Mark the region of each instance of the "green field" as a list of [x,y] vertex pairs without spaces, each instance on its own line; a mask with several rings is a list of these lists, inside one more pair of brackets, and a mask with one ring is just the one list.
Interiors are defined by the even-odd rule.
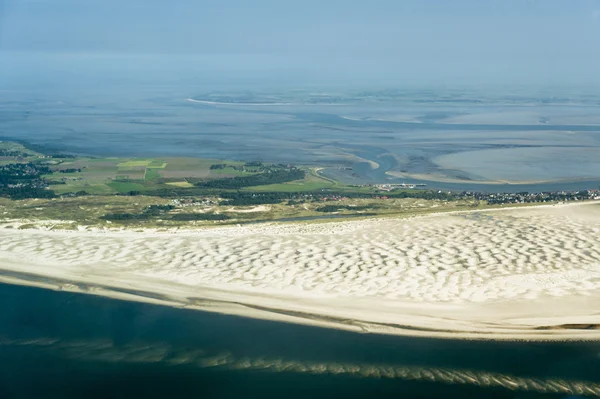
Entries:
[[336,186],[330,182],[308,174],[305,179],[286,183],[267,185],[246,188],[244,191],[267,192],[302,192],[304,191],[309,192],[318,191],[324,189],[331,189]]
[[[124,194],[134,191],[149,193],[156,190],[181,190],[183,196],[189,188],[189,195],[196,195],[200,192],[187,180],[196,181],[253,175],[261,171],[257,167],[244,167],[244,162],[227,161],[211,159],[185,158],[117,158],[113,157],[101,158],[83,158],[56,160],[57,165],[52,165],[52,169],[56,171],[67,168],[79,168],[81,172],[64,174],[56,172],[47,178],[55,183],[50,188],[58,194],[82,191],[95,195]],[[279,184],[273,184],[243,188],[242,191],[263,192],[314,192],[325,190],[368,192],[374,190],[367,188],[353,188],[319,176],[315,167],[306,168],[307,173],[305,179]],[[227,164],[224,169],[209,169],[214,164]]]
[[147,186],[143,184],[131,182],[112,182],[107,184],[109,187],[113,188],[116,192],[121,193],[127,193],[131,191],[138,191],[142,192],[148,190]]
[[160,160],[153,160],[147,165],[147,168],[151,168],[162,169],[166,168],[167,164],[167,163]]
[[228,176],[247,176],[252,175],[257,173],[258,172],[249,171],[245,171],[233,169],[232,167],[227,167],[223,169],[220,169],[210,170],[210,174],[220,178]]
[[157,169],[159,168],[147,168],[146,171],[145,176],[145,180],[156,180],[161,178],[162,177],[159,171]]
[[117,164],[118,168],[127,169],[134,167],[146,167],[151,163],[154,161],[151,159],[131,159],[133,160],[128,160]]
[[[102,158],[88,157],[48,157],[30,150],[19,144],[0,141],[0,148],[17,150],[32,155],[25,161],[38,162],[49,166],[53,173],[44,177],[50,184],[50,189],[59,195],[84,192],[93,195],[127,194],[137,192],[151,195],[188,196],[216,195],[221,192],[237,191],[232,188],[227,189],[227,184],[204,187],[199,186],[208,180],[221,180],[231,178],[251,176],[258,173],[267,175],[272,172],[287,168],[282,166],[213,159],[187,158],[128,158],[106,157]],[[256,193],[271,192],[291,193],[302,192],[320,192],[324,190],[330,190],[338,192],[376,194],[377,190],[370,187],[354,187],[345,185],[319,175],[319,165],[302,168],[307,172],[303,179],[276,184],[267,184],[256,186],[248,185],[239,187],[239,191]],[[15,162],[17,157],[0,161],[1,162]],[[224,167],[211,169],[211,165],[225,165]],[[19,157],[18,161],[23,161],[23,157]]]
[[319,191],[325,189],[335,189],[337,190],[345,186],[331,180],[319,176],[313,168],[310,168],[306,174],[305,179],[279,184],[273,184],[246,188],[245,191],[266,192],[310,192]]
[[[3,169],[10,180],[17,176],[19,185],[4,184],[0,200],[0,221],[25,220],[24,225],[34,225],[27,220],[45,220],[59,228],[77,228],[77,224],[108,226],[113,224],[145,227],[208,226],[311,217],[311,222],[322,221],[328,215],[335,215],[339,219],[375,216],[404,216],[452,210],[488,209],[502,205],[489,206],[485,200],[428,190],[396,190],[392,193],[383,192],[376,187],[347,185],[319,175],[319,165],[298,168],[290,166],[194,158],[106,158],[74,157],[62,154],[43,155],[18,144],[0,142],[0,150],[5,150],[0,158],[0,167],[5,163],[30,162],[34,165],[15,165]],[[51,192],[43,190],[47,182]],[[24,175],[30,186],[23,184]],[[527,203],[513,206],[531,206]],[[15,152],[11,156],[6,150]],[[212,169],[211,165],[222,165]]]
[[[243,162],[217,160],[213,159],[183,158],[87,158],[83,158],[56,160],[57,164],[51,167],[56,171],[67,168],[79,168],[81,172],[64,174],[56,172],[47,178],[54,183],[50,187],[58,194],[82,191],[95,195],[118,194],[124,194],[132,191],[147,192],[164,189],[194,189],[193,185],[186,180],[191,179],[196,181],[210,179],[219,179],[242,176],[251,176],[262,171],[257,167],[245,167]],[[318,176],[314,170],[309,170],[305,179],[287,183],[251,187],[246,190],[259,192],[272,191],[290,192],[307,191],[314,191],[339,187],[336,183]],[[211,165],[226,164],[224,169],[210,169]]]
[[12,163],[19,163],[34,162],[39,161],[43,154],[40,153],[27,148],[21,144],[13,142],[4,141],[0,141],[0,151],[7,151],[16,152],[29,155],[26,157],[17,158],[13,157],[9,157],[0,155],[0,166],[6,165]]
[[166,184],[170,186],[178,187],[183,188],[190,188],[194,186],[190,183],[186,181],[179,181],[177,182],[167,182]]
[[[51,181],[60,182],[65,181],[66,184],[52,184],[50,188],[58,194],[62,194],[70,192],[85,191],[90,194],[99,195],[126,193],[130,191],[146,191],[171,187],[188,188],[193,186],[184,180],[190,178],[210,178],[211,174],[210,166],[217,163],[224,163],[220,160],[188,158],[162,158],[158,159],[150,158],[117,158],[113,157],[101,158],[83,158],[58,160],[56,165],[51,166],[56,171],[67,168],[80,168],[81,172],[65,174],[55,173],[47,178]],[[236,165],[239,163],[229,162]]]

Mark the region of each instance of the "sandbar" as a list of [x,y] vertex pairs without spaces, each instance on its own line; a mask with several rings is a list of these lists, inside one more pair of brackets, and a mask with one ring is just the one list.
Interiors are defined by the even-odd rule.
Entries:
[[181,231],[51,231],[8,228],[0,223],[0,282],[29,285],[229,314],[363,332],[447,338],[506,340],[600,340],[600,202],[593,202],[497,210],[443,213],[409,218],[383,218],[327,223],[278,223]]

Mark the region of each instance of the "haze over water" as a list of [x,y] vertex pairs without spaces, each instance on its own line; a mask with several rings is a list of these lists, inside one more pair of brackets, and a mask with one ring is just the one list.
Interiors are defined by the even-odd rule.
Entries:
[[[266,78],[258,71],[242,74],[207,70],[204,61],[231,59],[232,65],[238,65],[239,57],[163,55],[83,55],[12,53],[8,59],[13,67],[4,71],[4,101],[0,113],[3,120],[0,133],[5,139],[20,139],[74,153],[104,156],[187,156],[307,164],[332,165],[325,173],[347,182],[425,182],[436,188],[524,191],[597,188],[600,163],[595,155],[600,144],[600,115],[597,111],[600,100],[591,88],[504,87],[457,86],[449,88],[432,85],[386,87],[377,85],[296,83],[289,74],[283,82]],[[360,171],[358,179],[338,172],[340,166],[350,166]],[[522,183],[513,188],[497,183]],[[28,68],[38,70],[22,76]],[[236,76],[231,82],[223,74]]]
[[[239,0],[232,3],[183,1],[175,5],[160,1],[99,2],[6,0],[0,26],[0,88],[3,94],[0,135],[55,146],[76,153],[103,155],[176,155],[351,166],[363,171],[358,178],[338,173],[335,169],[323,172],[348,182],[426,182],[440,188],[501,190],[556,189],[558,181],[567,189],[597,188],[600,163],[595,155],[599,144],[600,121],[597,72],[600,62],[596,39],[600,34],[600,3],[596,1],[569,3],[562,1],[517,1],[395,2],[386,0],[374,5],[333,1],[323,4],[311,1],[296,5],[264,0],[249,5]],[[225,99],[246,104],[222,105],[187,102],[189,98],[204,100]],[[498,184],[520,182],[519,186],[498,188]]]

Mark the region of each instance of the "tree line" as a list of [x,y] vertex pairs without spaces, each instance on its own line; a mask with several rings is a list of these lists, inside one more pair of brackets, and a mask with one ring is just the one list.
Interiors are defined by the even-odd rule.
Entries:
[[167,214],[172,210],[175,209],[175,205],[149,205],[142,213],[111,213],[103,215],[100,219],[111,221],[141,221],[148,220],[159,217],[163,219],[177,221],[217,221],[230,219],[228,215],[213,213],[179,213],[171,215]]
[[302,179],[306,176],[306,172],[300,169],[294,168],[282,169],[270,170],[266,172],[248,176],[238,176],[231,178],[226,178],[203,181],[196,183],[195,186],[203,188],[230,189],[239,189],[247,187],[275,184],[279,184]]
[[0,149],[0,157],[5,157],[22,158],[31,156],[31,154],[16,150]]

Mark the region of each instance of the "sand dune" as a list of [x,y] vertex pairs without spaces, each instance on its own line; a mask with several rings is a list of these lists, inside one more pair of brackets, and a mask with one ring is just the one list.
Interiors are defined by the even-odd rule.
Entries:
[[[458,335],[470,338],[571,339],[599,339],[600,334],[600,205],[595,203],[511,210],[445,214],[407,219],[384,219],[308,225],[296,224],[228,228],[172,233],[144,232],[65,232],[0,229],[0,276],[3,281],[81,290],[84,282],[89,292],[250,316],[324,325],[366,331],[417,335],[450,336]],[[53,278],[54,282],[36,280],[26,274]]]

